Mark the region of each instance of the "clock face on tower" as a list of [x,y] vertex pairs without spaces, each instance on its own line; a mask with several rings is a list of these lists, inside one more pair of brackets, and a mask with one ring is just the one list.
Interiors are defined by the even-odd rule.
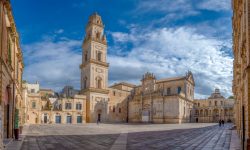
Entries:
[[98,50],[103,50],[103,47],[99,45],[95,45],[95,49]]

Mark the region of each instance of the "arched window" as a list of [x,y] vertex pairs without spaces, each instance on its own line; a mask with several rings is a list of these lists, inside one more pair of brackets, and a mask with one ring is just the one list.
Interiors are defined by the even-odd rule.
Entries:
[[184,108],[184,117],[185,115],[185,106]]
[[199,111],[197,109],[195,112],[196,115],[199,115]]
[[215,106],[217,106],[217,101],[215,101]]
[[89,32],[88,36],[88,40],[91,36],[91,35]]
[[102,80],[99,76],[97,79],[96,77],[96,87],[98,88],[102,88]]
[[85,77],[84,80],[84,86],[83,84],[85,90],[87,87],[87,77]]
[[167,95],[171,95],[171,89],[169,88],[167,88]]
[[102,52],[98,52],[97,55],[97,59],[98,61],[102,61]]
[[181,92],[181,87],[178,87],[177,90],[178,94],[182,93]]
[[100,32],[97,32],[96,34],[96,38],[99,39],[100,39]]
[[88,58],[88,57],[87,53],[85,53],[85,59],[84,57],[85,61],[86,62]]
[[205,116],[208,116],[208,110],[205,110]]

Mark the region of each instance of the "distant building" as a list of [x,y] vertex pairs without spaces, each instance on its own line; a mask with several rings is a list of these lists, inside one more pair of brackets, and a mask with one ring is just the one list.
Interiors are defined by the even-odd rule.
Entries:
[[38,83],[34,84],[30,84],[26,83],[22,86],[26,87],[23,93],[25,93],[24,96],[27,102],[26,115],[26,123],[31,124],[44,124],[63,123],[61,124],[69,123],[67,124],[85,123],[86,121],[86,96],[82,95],[76,95],[76,93],[73,97],[67,98],[63,98],[58,96],[53,90],[49,89],[40,89]]
[[51,89],[40,89],[39,92],[42,97],[57,97],[56,93]]
[[203,122],[205,123],[214,122],[218,123],[220,119],[225,121],[226,122],[233,122],[235,121],[234,114],[234,99],[227,99],[222,96],[219,89],[215,89],[215,90],[208,99],[198,99],[194,100],[193,120],[191,121],[196,122]]
[[69,97],[67,98],[72,97],[73,97],[77,94],[79,94],[79,90],[74,89],[74,87],[72,86],[65,86],[62,91],[61,95],[64,97]]

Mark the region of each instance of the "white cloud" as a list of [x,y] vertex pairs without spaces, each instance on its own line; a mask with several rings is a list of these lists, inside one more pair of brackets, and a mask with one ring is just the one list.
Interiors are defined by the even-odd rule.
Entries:
[[57,34],[61,34],[65,31],[63,29],[59,29],[54,32]]
[[[189,70],[193,72],[196,83],[196,97],[203,98],[207,96],[216,88],[220,88],[225,96],[231,95],[232,66],[233,58],[227,55],[222,51],[225,47],[230,49],[231,43],[213,38],[211,39],[199,33],[194,29],[189,27],[171,28],[165,28],[146,30],[141,29],[138,27],[133,27],[129,33],[116,32],[112,34],[116,44],[125,44],[129,42],[133,44],[133,48],[129,50],[122,49],[125,55],[121,56],[115,53],[111,53],[108,57],[108,61],[110,64],[109,79],[110,83],[125,81],[131,82],[139,84],[142,76],[146,71],[149,71],[155,73],[158,79],[167,77],[182,76]],[[50,39],[24,46],[24,57],[27,63],[25,67],[24,79],[28,80],[30,82],[39,81],[44,88],[52,88],[58,91],[66,84],[69,84],[79,88],[80,82],[80,75],[79,64],[81,64],[81,41],[66,39],[68,38],[62,38],[56,42]],[[114,51],[120,46],[113,46],[108,49]]]
[[166,12],[173,12],[182,10],[183,11],[187,11],[192,10],[192,3],[188,0],[156,0],[153,2],[150,0],[141,0],[138,5],[137,10],[143,12],[155,11]]
[[215,11],[229,11],[231,8],[231,0],[205,0],[201,1],[200,4],[199,2],[197,6],[199,9],[203,9]]
[[164,18],[163,16],[160,20],[155,20],[157,21],[153,23],[167,22],[171,22],[170,21],[182,19],[189,16],[195,16],[199,14],[199,10],[198,12],[194,7],[192,0],[156,0],[153,2],[150,0],[141,0],[141,2],[140,0],[136,9],[135,8],[136,13],[142,13],[142,14],[146,13],[159,12],[164,14]]
[[115,39],[115,41],[120,42],[125,42],[129,40],[129,38],[130,38],[128,33],[117,32],[113,32],[112,35],[113,39]]
[[144,72],[150,71],[156,74],[160,78],[184,75],[189,69],[194,73],[196,84],[196,93],[198,97],[207,96],[212,92],[214,88],[220,88],[226,96],[232,95],[231,94],[232,66],[233,58],[224,54],[221,48],[232,45],[226,41],[221,41],[217,39],[210,39],[201,34],[197,33],[195,29],[191,28],[179,27],[181,28],[165,28],[147,31],[141,29],[136,32],[130,33],[131,35],[127,35],[128,37],[133,36],[133,41],[138,40],[131,51],[124,57],[110,56],[110,72],[113,82],[119,81],[119,77],[123,80],[137,81],[137,84]]
[[193,14],[198,11],[200,11],[198,9],[210,10],[215,11],[229,11],[231,8],[231,0],[198,0],[200,1],[194,0],[154,0],[153,2],[150,0],[140,0],[136,9],[137,11],[141,13],[152,12],[152,11],[157,12],[171,13],[175,12],[176,14],[174,15],[177,15],[177,13],[180,15],[184,15]]
[[65,84],[70,84],[79,87],[80,76],[79,65],[81,62],[81,41],[73,40],[63,40],[56,42],[48,40],[43,41],[23,46],[24,58],[26,63],[24,73],[24,80],[28,80],[28,82],[32,82],[39,81],[42,87],[47,88],[52,88],[58,91],[62,89]]

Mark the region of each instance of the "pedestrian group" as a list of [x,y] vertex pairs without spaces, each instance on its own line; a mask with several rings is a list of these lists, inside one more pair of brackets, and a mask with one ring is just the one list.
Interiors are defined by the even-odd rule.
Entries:
[[221,120],[220,118],[219,123],[219,127],[224,126],[224,120]]

